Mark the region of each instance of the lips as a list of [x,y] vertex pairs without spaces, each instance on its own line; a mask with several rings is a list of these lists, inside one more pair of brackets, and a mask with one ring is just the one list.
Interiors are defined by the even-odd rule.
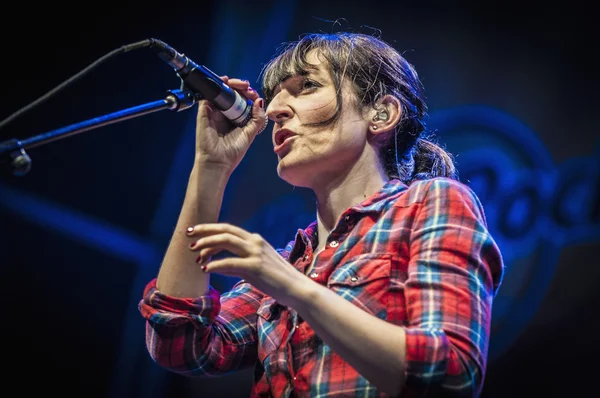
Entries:
[[280,129],[275,135],[275,145],[277,146],[281,145],[287,138],[297,135],[296,134],[289,130],[285,129]]

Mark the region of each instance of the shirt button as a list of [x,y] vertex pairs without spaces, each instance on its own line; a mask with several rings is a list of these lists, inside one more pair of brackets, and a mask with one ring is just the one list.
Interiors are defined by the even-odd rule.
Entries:
[[314,279],[315,278],[318,276],[318,273],[313,273],[309,276]]
[[304,257],[304,261],[307,261],[309,257],[310,256],[306,255]]
[[334,241],[330,242],[329,246],[332,247],[336,247],[340,244],[339,243],[338,241]]
[[355,282],[359,279],[358,278],[354,276],[355,277],[351,277],[351,281],[354,282]]

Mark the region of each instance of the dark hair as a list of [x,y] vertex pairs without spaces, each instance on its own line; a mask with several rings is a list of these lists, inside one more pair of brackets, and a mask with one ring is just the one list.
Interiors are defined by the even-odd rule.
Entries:
[[392,95],[400,101],[402,109],[402,118],[394,130],[389,134],[380,134],[381,138],[377,140],[381,162],[389,178],[397,178],[409,185],[412,181],[442,176],[457,179],[457,172],[452,155],[433,141],[433,134],[425,135],[424,119],[427,113],[427,106],[424,99],[423,88],[416,71],[412,65],[392,47],[377,37],[359,33],[339,32],[330,34],[318,33],[308,34],[295,41],[283,45],[279,52],[263,69],[263,94],[267,104],[272,100],[275,88],[288,77],[298,74],[302,75],[315,68],[307,60],[308,53],[315,49],[326,60],[337,94],[337,106],[335,114],[329,119],[318,124],[324,125],[337,122],[342,109],[341,86],[345,77],[350,77],[357,100],[357,105],[359,109],[369,106],[373,107],[385,95]]

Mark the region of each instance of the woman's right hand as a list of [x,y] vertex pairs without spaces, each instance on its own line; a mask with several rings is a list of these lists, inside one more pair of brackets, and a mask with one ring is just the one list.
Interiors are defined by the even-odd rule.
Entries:
[[220,166],[232,173],[242,159],[256,136],[265,128],[268,121],[264,108],[264,99],[260,98],[257,92],[251,88],[248,81],[222,76],[221,78],[228,86],[237,91],[243,96],[253,101],[252,112],[252,119],[242,128],[235,127],[213,104],[206,100],[199,101],[196,123],[196,162]]

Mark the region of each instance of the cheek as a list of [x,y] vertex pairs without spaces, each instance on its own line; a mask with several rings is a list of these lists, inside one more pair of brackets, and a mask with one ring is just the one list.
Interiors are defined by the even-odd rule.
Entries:
[[329,119],[335,114],[336,108],[335,96],[333,99],[329,98],[322,98],[320,99],[316,98],[312,101],[308,102],[299,109],[297,109],[300,120],[302,124],[317,123]]

